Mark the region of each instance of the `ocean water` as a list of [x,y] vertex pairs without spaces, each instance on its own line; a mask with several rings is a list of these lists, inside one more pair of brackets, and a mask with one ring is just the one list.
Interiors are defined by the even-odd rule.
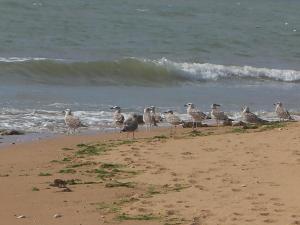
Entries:
[[0,4],[0,128],[12,128],[35,132],[60,132],[65,131],[62,110],[69,107],[92,129],[106,129],[110,127],[112,113],[108,108],[113,105],[120,105],[127,116],[131,112],[141,112],[146,105],[156,105],[161,112],[170,108],[179,113],[182,118],[187,119],[183,105],[188,102],[192,102],[207,113],[212,103],[220,103],[225,111],[233,118],[239,119],[241,106],[249,105],[251,110],[266,118],[275,119],[273,103],[281,100],[287,108],[296,113],[300,112],[300,2],[296,0],[233,1],[209,0],[175,0],[151,1],[117,0],[113,1],[103,0],[44,1],[2,0]]

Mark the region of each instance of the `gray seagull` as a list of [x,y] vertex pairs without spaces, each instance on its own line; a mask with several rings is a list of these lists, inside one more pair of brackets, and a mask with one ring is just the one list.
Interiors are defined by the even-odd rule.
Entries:
[[138,116],[135,114],[130,115],[126,120],[125,120],[123,125],[124,125],[121,131],[122,132],[127,132],[127,136],[128,138],[128,133],[131,132],[132,132],[132,136],[133,140],[135,138],[134,133],[137,130],[138,126],[138,119],[137,121]]

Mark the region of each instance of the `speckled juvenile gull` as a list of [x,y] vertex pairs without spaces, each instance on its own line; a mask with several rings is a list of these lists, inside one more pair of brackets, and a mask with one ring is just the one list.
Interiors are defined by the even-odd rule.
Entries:
[[183,122],[178,116],[174,115],[173,111],[171,110],[167,110],[169,111],[164,112],[166,121],[173,126],[171,126],[170,134],[172,135],[172,128],[174,127],[176,133],[176,127],[179,125],[183,124]]
[[244,122],[248,123],[261,124],[265,124],[269,122],[260,118],[256,115],[254,113],[250,112],[250,110],[248,106],[244,106],[246,107],[243,107],[242,116]]
[[199,121],[201,123],[203,120],[207,118],[207,115],[199,110],[200,109],[196,109],[194,104],[192,103],[188,103],[183,106],[187,107],[187,114],[191,116],[192,118],[193,124],[193,128],[194,130],[195,126],[197,127]]
[[138,126],[137,116],[136,114],[132,114],[134,115],[130,115],[124,122],[124,125],[122,130],[120,131],[123,132],[132,132],[133,137],[134,139],[134,132],[137,130]]
[[221,105],[217,104],[215,104],[215,103],[211,105],[211,117],[216,120],[218,126],[221,120],[224,121],[228,121],[229,119],[227,115],[222,111],[220,109]]
[[68,133],[72,134],[72,130],[74,134],[76,130],[77,129],[82,126],[83,126],[79,118],[73,115],[72,111],[69,109],[67,109],[63,112],[65,112],[65,116],[64,118],[66,126],[67,124],[68,129]]
[[275,111],[277,115],[278,116],[280,121],[283,120],[293,120],[293,119],[288,111],[284,108],[282,103],[280,102],[278,102],[273,105],[277,106],[275,107]]
[[110,108],[113,110],[115,110],[114,114],[113,115],[113,122],[116,127],[121,128],[123,125],[124,121],[124,117],[121,112],[121,108],[118,106],[114,106]]
[[157,114],[156,113],[156,107],[154,106],[150,106],[151,112],[150,112],[152,116],[154,122],[157,126],[157,122],[158,123],[162,121],[162,119],[161,115]]

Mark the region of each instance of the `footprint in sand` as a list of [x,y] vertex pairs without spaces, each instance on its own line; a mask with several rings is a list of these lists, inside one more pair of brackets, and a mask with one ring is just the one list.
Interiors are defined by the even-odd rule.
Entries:
[[208,190],[205,186],[199,185],[195,185],[196,188],[203,191],[207,191]]
[[199,225],[203,224],[201,218],[199,217],[194,217],[192,222],[191,225]]
[[195,180],[191,179],[187,181],[191,184],[196,184],[198,182]]
[[269,216],[271,214],[267,212],[264,212],[259,214],[262,216]]
[[264,220],[263,221],[263,222],[268,223],[275,223],[277,221],[273,219],[266,219]]

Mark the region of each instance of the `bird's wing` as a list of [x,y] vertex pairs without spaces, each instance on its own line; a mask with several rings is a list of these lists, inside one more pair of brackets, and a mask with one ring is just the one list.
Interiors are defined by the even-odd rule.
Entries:
[[79,118],[74,116],[67,116],[65,119],[66,124],[71,127],[74,128],[79,127],[81,124],[81,122]]
[[124,116],[121,114],[116,114],[114,118],[115,122],[117,123],[121,123],[121,125],[124,121]]

